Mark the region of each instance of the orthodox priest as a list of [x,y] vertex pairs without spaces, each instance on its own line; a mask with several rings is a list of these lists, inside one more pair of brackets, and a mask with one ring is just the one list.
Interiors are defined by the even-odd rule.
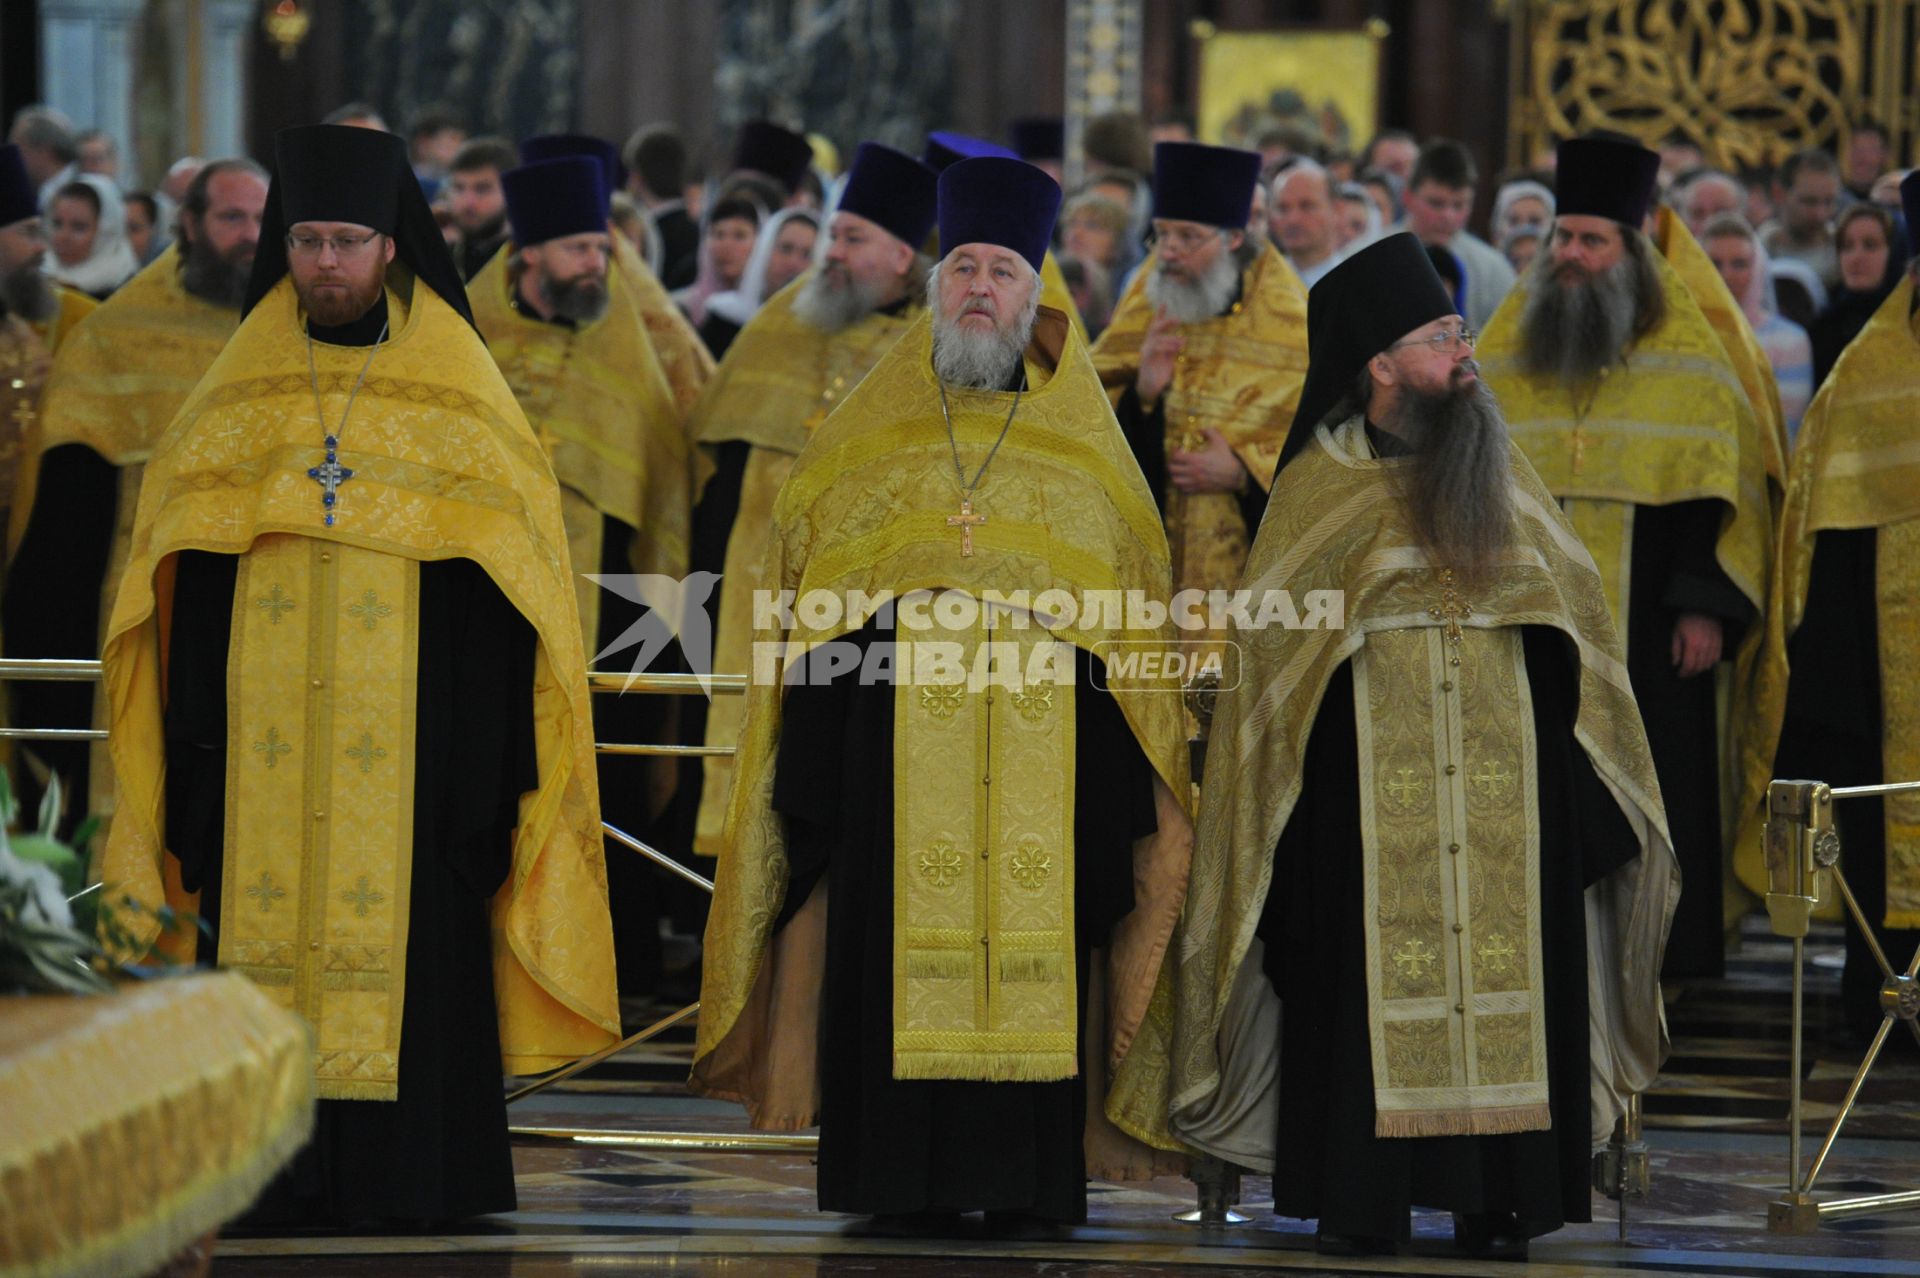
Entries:
[[1154,150],[1154,256],[1129,289],[1093,351],[1095,365],[1114,400],[1116,415],[1165,517],[1176,590],[1230,591],[1238,584],[1306,373],[1306,291],[1277,249],[1250,243],[1244,228],[1261,161],[1256,152],[1191,143],[1161,142]]
[[1667,954],[1669,978],[1717,976],[1724,963],[1723,877],[1728,843],[1721,819],[1722,760],[1731,756],[1716,702],[1716,667],[1730,662],[1743,671],[1756,647],[1772,544],[1762,432],[1726,349],[1687,287],[1642,231],[1658,167],[1658,154],[1633,142],[1583,137],[1559,145],[1558,212],[1550,240],[1493,320],[1479,353],[1514,436],[1598,565],[1659,772],[1675,850],[1688,885]]
[[50,284],[40,268],[45,252],[38,225],[37,194],[14,145],[0,146],[0,510],[5,512],[6,527],[11,525],[11,508],[22,451],[36,431],[34,426],[50,364],[51,350],[34,323],[52,312],[54,303]]
[[[267,184],[265,171],[248,159],[225,159],[206,164],[185,191],[179,215],[179,239],[98,308],[64,343],[49,376],[36,436],[28,445],[16,494],[7,592],[0,602],[0,626],[8,658],[88,658],[100,653],[105,624],[125,565],[143,471],[162,433],[234,332],[258,244]],[[115,802],[106,746],[71,742],[35,742],[29,751],[62,779],[70,825],[90,813],[110,818]],[[19,727],[108,727],[91,683],[28,683],[12,690],[14,721]]]
[[[913,158],[875,143],[863,143],[856,152],[839,203],[819,243],[815,268],[767,301],[736,338],[693,414],[692,432],[715,466],[696,513],[696,566],[722,573],[715,626],[714,671],[740,674],[748,669],[753,632],[752,595],[765,585],[763,572],[775,498],[810,436],[920,315],[929,262],[918,250],[935,224],[936,175]],[[718,854],[733,766],[731,757],[705,759],[694,848],[708,855]],[[707,705],[705,740],[709,746],[733,746],[738,738],[741,702],[724,696]]]
[[[1745,759],[1744,813],[1760,810],[1770,776],[1815,779],[1844,787],[1920,779],[1920,688],[1920,471],[1911,455],[1916,409],[1920,409],[1920,334],[1915,321],[1916,274],[1911,268],[1840,358],[1804,417],[1794,451],[1775,580],[1774,612],[1757,676]],[[1852,799],[1835,804],[1847,881],[1893,970],[1904,973],[1920,942],[1920,807],[1911,795]],[[1841,1003],[1848,1027],[1859,1037],[1870,1037],[1882,1021],[1881,975],[1870,945],[1848,913]],[[1910,245],[1920,254],[1920,178],[1910,174],[1901,185]],[[1739,876],[1755,892],[1766,891],[1766,871],[1758,856],[1743,856]]]
[[[502,180],[512,240],[468,285],[476,323],[554,469],[567,536],[586,657],[622,646],[622,636],[644,611],[638,603],[595,582],[591,573],[617,578],[641,572],[679,579],[686,576],[691,497],[690,446],[625,277],[612,270],[600,164],[581,156],[534,163],[508,171]],[[622,990],[638,993],[657,981],[659,937],[651,873],[629,849],[609,847],[608,868]],[[609,755],[598,761],[604,819],[640,836],[671,793],[674,761]],[[668,738],[672,706],[666,698],[638,694],[597,696],[593,704],[596,741],[656,744]],[[649,785],[650,775],[661,773],[665,784]]]
[[454,264],[394,135],[316,125],[282,132],[243,324],[155,449],[104,654],[114,761],[126,803],[110,834],[100,876],[113,890],[195,909],[213,930],[199,956],[247,974],[311,1023],[320,1111],[313,1139],[255,1209],[259,1220],[430,1222],[511,1209],[515,1202],[500,1075],[547,1068],[612,1042],[618,1025],[583,653],[557,489],[541,449],[473,327]]
[[[1188,783],[1177,686],[1104,665],[1096,652],[1168,641],[1168,625],[1065,603],[1102,590],[1164,598],[1168,569],[1159,521],[1092,369],[1064,316],[1039,303],[1038,269],[1061,197],[1050,177],[1020,161],[984,157],[951,166],[938,183],[941,244],[949,246],[929,285],[929,308],[808,442],[775,506],[768,581],[800,602],[758,633],[771,669],[751,687],[711,921],[693,1085],[704,1094],[744,1101],[756,1126],[790,1130],[820,1123],[819,1196],[823,1209],[939,1221],[981,1209],[1011,1225],[1084,1219],[1087,1174],[1120,1174],[1125,1155],[1094,1150],[1106,1062],[1125,1054],[1180,904],[1191,832],[1182,806]],[[815,605],[839,598],[851,605],[826,625]],[[930,639],[961,667],[937,670]]]
[[[632,287],[633,297],[684,421],[714,370],[714,361],[699,336],[641,256],[624,237],[616,233],[611,238],[613,264]],[[621,188],[622,177],[617,148],[607,141],[590,135],[559,134],[531,137],[520,145],[522,163],[573,156],[590,156],[601,166],[605,180],[609,228],[612,192]]]
[[1475,1255],[1522,1249],[1526,1239],[1589,1217],[1589,1150],[1605,1141],[1628,1096],[1649,1084],[1666,1050],[1657,971],[1678,887],[1653,765],[1596,570],[1479,383],[1462,319],[1418,239],[1403,232],[1339,264],[1310,292],[1311,369],[1244,583],[1256,598],[1334,590],[1344,595],[1344,625],[1244,630],[1245,677],[1222,693],[1213,726],[1187,912],[1156,1010],[1120,1077],[1111,1113],[1126,1129],[1272,1174],[1277,1213],[1317,1219],[1324,1250],[1386,1253],[1408,1240],[1410,1204],[1455,1212],[1455,1241]]

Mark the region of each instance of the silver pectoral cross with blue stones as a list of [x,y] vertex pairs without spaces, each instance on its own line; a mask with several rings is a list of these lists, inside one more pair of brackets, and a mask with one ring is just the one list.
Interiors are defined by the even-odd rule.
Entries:
[[354,471],[339,464],[337,458],[337,436],[327,435],[325,442],[326,446],[325,459],[321,465],[309,469],[308,476],[321,486],[323,492],[324,524],[332,527],[336,521],[337,496],[339,487],[354,477]]

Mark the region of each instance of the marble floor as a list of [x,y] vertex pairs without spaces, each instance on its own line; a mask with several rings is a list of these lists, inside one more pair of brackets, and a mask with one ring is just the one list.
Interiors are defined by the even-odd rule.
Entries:
[[[1785,1188],[1789,1002],[1785,947],[1753,920],[1725,979],[1677,992],[1669,1008],[1675,1054],[1645,1103],[1654,1184],[1647,1200],[1630,1203],[1626,1243],[1620,1243],[1616,1204],[1596,1197],[1593,1221],[1535,1242],[1526,1265],[1466,1260],[1453,1251],[1448,1217],[1420,1213],[1411,1249],[1396,1258],[1336,1259],[1314,1253],[1311,1223],[1273,1217],[1261,1178],[1242,1182],[1243,1225],[1202,1228],[1171,1219],[1194,1204],[1191,1185],[1176,1178],[1129,1186],[1093,1186],[1088,1224],[1047,1238],[1017,1240],[983,1237],[976,1225],[959,1238],[928,1240],[876,1236],[864,1221],[815,1211],[813,1167],[805,1152],[704,1153],[637,1149],[528,1135],[514,1138],[520,1209],[441,1231],[392,1235],[230,1233],[221,1244],[215,1275],[245,1277],[418,1275],[554,1277],[611,1274],[1000,1276],[1322,1274],[1590,1274],[1847,1275],[1920,1274],[1920,1211],[1833,1222],[1804,1238],[1767,1233],[1766,1205]],[[689,1098],[682,1089],[692,1038],[689,1024],[511,1108],[519,1127],[741,1133],[747,1129],[737,1107]],[[1874,1071],[1821,1179],[1819,1197],[1843,1197],[1920,1188],[1920,1053],[1909,1039]],[[1861,1052],[1832,1031],[1838,934],[1824,931],[1810,948],[1809,1049],[1803,1065],[1810,1155],[1840,1104]]]

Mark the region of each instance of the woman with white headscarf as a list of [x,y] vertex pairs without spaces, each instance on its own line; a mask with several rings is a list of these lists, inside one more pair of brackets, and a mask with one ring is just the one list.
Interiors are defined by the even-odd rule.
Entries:
[[768,299],[806,270],[811,263],[821,222],[820,215],[809,209],[793,208],[777,212],[761,226],[738,287],[711,295],[706,301],[705,318],[699,327],[699,334],[716,360],[722,357],[737,334]]
[[[1556,202],[1553,192],[1542,183],[1529,179],[1518,179],[1503,184],[1497,192],[1491,218],[1492,243],[1502,248],[1516,271],[1522,271],[1543,242],[1555,214]],[[1520,249],[1526,260],[1517,262],[1511,249]],[[1534,233],[1531,237],[1521,233],[1531,229]]]
[[1745,314],[1773,369],[1789,443],[1796,435],[1801,420],[1814,392],[1812,343],[1805,328],[1779,314],[1774,296],[1768,255],[1751,226],[1738,214],[1719,214],[1702,229],[1702,245]]
[[114,183],[96,174],[83,174],[56,191],[47,208],[45,221],[50,251],[43,270],[51,279],[102,300],[140,269],[126,236],[124,202]]
[[1380,237],[1384,225],[1379,208],[1366,186],[1356,181],[1340,183],[1335,190],[1336,215],[1335,244],[1341,254],[1349,255]]

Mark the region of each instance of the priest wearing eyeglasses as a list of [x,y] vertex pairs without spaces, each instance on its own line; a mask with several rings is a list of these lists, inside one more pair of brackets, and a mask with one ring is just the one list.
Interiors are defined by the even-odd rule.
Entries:
[[1331,271],[1310,293],[1311,367],[1242,585],[1250,593],[1339,591],[1343,626],[1241,630],[1243,677],[1221,693],[1212,728],[1188,903],[1152,1014],[1118,1077],[1110,1113],[1125,1130],[1272,1175],[1276,1213],[1316,1219],[1323,1251],[1393,1252],[1410,1240],[1410,1206],[1452,1211],[1460,1249],[1477,1256],[1520,1253],[1529,1239],[1590,1216],[1589,1152],[1606,1140],[1629,1095],[1648,1086],[1666,1050],[1657,971],[1678,887],[1651,757],[1595,566],[1508,432],[1439,276],[1415,237],[1402,233],[1372,244]]
[[99,872],[112,891],[197,911],[209,927],[196,958],[245,973],[312,1025],[319,1114],[312,1140],[255,1209],[263,1222],[429,1222],[514,1208],[501,1075],[549,1068],[612,1043],[619,1029],[584,657],[558,489],[540,446],[473,326],[465,293],[397,137],[320,125],[283,131],[242,325],[157,446],[144,478],[139,517],[104,651],[114,758],[124,798]]

